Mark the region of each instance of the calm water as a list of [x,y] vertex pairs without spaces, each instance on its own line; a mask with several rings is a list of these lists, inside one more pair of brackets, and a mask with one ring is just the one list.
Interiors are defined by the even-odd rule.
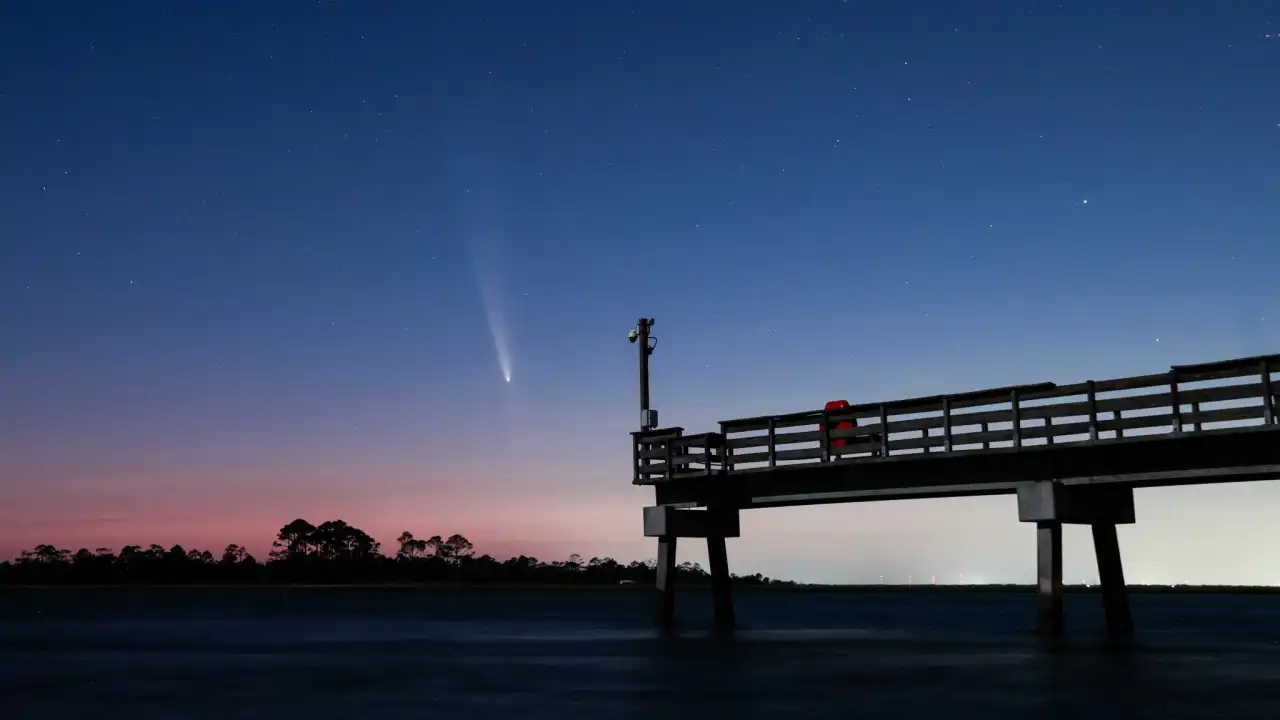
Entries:
[[1280,596],[1136,596],[1133,603],[1140,634],[1137,651],[1122,658],[1103,651],[1098,597],[1068,597],[1071,646],[1047,653],[1026,630],[1034,626],[1034,603],[1030,595],[913,593],[899,595],[738,592],[741,630],[730,640],[706,634],[710,600],[702,592],[685,594],[680,609],[687,629],[667,638],[651,630],[647,593],[615,590],[526,592],[375,590],[194,590],[0,591],[0,718],[453,718],[713,718],[994,717],[1143,717],[1280,718]]

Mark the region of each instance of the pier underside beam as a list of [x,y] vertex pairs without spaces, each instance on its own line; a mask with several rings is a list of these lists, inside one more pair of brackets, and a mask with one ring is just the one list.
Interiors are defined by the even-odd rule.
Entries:
[[712,584],[712,593],[715,627],[722,630],[734,628],[735,619],[727,557],[726,538],[740,536],[739,511],[713,508],[706,510],[683,509],[667,506],[644,507],[644,529],[646,537],[658,537],[658,549],[656,583],[659,622],[665,627],[673,624],[677,567],[677,540],[681,537],[706,539]]
[[1133,626],[1116,530],[1116,524],[1133,524],[1135,520],[1132,488],[1118,485],[1066,485],[1050,482],[1035,482],[1018,488],[1019,520],[1037,523],[1037,586],[1040,632],[1047,637],[1060,637],[1064,631],[1062,568],[1062,524],[1087,524],[1092,528],[1108,633],[1113,641],[1124,643],[1132,638]]

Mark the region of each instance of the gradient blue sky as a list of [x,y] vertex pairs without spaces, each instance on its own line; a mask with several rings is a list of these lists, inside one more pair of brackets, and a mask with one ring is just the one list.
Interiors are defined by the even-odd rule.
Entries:
[[[1155,372],[1171,364],[1273,352],[1280,346],[1280,91],[1280,5],[1260,2],[581,2],[6,2],[0,9],[0,556],[45,541],[73,547],[158,542],[217,548],[233,540],[261,553],[288,519],[342,517],[389,543],[405,527],[420,535],[462,532],[491,554],[653,556],[639,519],[651,493],[629,486],[629,435],[636,421],[635,355],[624,336],[639,315],[657,317],[653,396],[664,422],[702,431],[729,417],[808,409],[836,397],[864,401],[1043,380],[1068,381]],[[732,569],[814,581],[1032,579],[1034,540],[1008,497],[755,511],[730,547]],[[1277,485],[1142,491],[1138,522],[1120,535],[1132,582],[1280,582]],[[1088,535],[1068,530],[1067,578],[1096,578]],[[493,334],[509,348],[513,382],[504,383]]]

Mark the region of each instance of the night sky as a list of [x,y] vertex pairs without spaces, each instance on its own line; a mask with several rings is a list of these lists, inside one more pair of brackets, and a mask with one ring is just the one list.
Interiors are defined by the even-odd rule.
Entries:
[[[342,517],[391,545],[398,533],[468,535],[483,553],[652,558],[640,521],[652,492],[630,486],[629,433],[637,423],[635,349],[625,337],[639,315],[654,316],[653,399],[664,423],[701,433],[721,419],[816,408],[833,397],[865,402],[1026,382],[1101,379],[1280,350],[1280,4],[1272,2],[513,2],[30,2],[0,6],[0,557],[45,541],[72,548],[156,543],[215,549],[236,541],[263,555],[285,521]],[[1008,497],[754,511],[729,549],[732,570],[814,581],[1031,581],[1035,538]],[[1256,484],[1138,492],[1138,524],[1120,529],[1130,582],[1280,583],[1280,485]],[[1087,528],[1067,529],[1067,581],[1097,578]]]

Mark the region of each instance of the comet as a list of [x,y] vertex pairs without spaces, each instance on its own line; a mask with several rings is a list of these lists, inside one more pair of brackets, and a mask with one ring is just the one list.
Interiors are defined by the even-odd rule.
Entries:
[[450,174],[460,192],[458,207],[463,238],[468,248],[478,292],[492,340],[497,368],[505,384],[511,384],[513,377],[513,360],[502,292],[506,286],[502,272],[506,231],[502,220],[503,208],[492,179],[503,176],[487,166],[482,153],[462,151],[455,155]]
[[494,346],[496,363],[506,383],[510,384],[512,380],[513,362],[507,339],[506,325],[502,311],[501,296],[495,269],[491,264],[485,262],[478,251],[476,243],[472,243],[473,258],[479,292]]
[[502,256],[502,227],[499,221],[500,209],[487,192],[477,188],[464,190],[463,212],[465,233],[479,296],[494,348],[496,364],[505,384],[511,384],[513,376],[513,362],[503,301]]

